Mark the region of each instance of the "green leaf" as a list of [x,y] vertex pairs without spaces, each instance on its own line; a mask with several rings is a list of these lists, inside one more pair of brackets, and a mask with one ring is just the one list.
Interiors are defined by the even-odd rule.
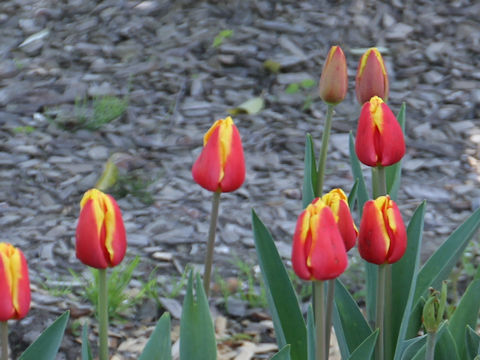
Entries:
[[467,288],[458,305],[450,319],[449,325],[449,329],[455,341],[458,352],[461,359],[466,359],[465,333],[466,326],[476,327],[477,316],[480,309],[480,280],[474,280]]
[[[395,358],[397,358],[397,354],[399,351],[403,353],[400,355],[402,360],[409,360],[413,359],[416,354],[419,353],[420,349],[424,348],[426,343],[427,335],[422,335],[406,341],[402,341],[401,343],[397,345],[397,349],[395,354]],[[423,358],[426,356],[424,354]]]
[[446,279],[463,252],[472,236],[476,233],[480,225],[480,209],[477,209],[463,224],[459,226],[425,263],[418,274],[416,288],[414,298],[415,309],[410,319],[409,330],[409,334],[415,333],[418,329],[420,325],[420,320],[418,306],[420,297],[426,293],[429,287],[439,288],[442,280]]
[[301,87],[308,89],[314,87],[316,84],[315,80],[311,79],[305,79],[300,82]]
[[83,324],[82,333],[82,341],[81,352],[82,360],[92,360],[93,358],[89,341],[88,340],[88,333],[87,324],[85,323]]
[[[427,335],[423,335],[421,338],[425,340],[419,340],[423,344],[419,350],[414,354],[413,349],[407,350],[405,352],[403,357],[402,355],[402,360],[424,360],[426,355],[426,347]],[[448,328],[448,321],[444,321],[440,326],[436,334],[435,343],[436,348],[440,338],[441,338]],[[414,344],[414,340],[420,338],[415,336],[415,338],[408,340],[407,343]],[[407,351],[409,356],[410,353],[413,357],[407,357]],[[417,347],[414,348],[417,349]]]
[[[435,347],[435,360],[456,360],[465,359],[459,357],[459,355],[455,340],[450,330],[450,325],[449,323],[446,329],[441,336],[438,336]],[[464,332],[462,332],[462,340],[464,335]]]
[[[355,152],[354,138],[352,132],[350,132],[349,141],[349,146],[350,160],[353,176],[358,182],[357,201],[358,199],[358,210],[359,218],[361,218],[363,207],[366,201],[368,201],[369,197],[360,163]],[[377,274],[377,266],[364,261],[365,265],[366,283],[366,300],[367,316],[370,321],[374,321],[375,317],[376,292]]]
[[285,90],[285,93],[289,94],[293,94],[297,93],[300,89],[300,87],[298,83],[291,83],[293,84],[289,84]]
[[335,283],[335,300],[336,310],[333,315],[333,320],[335,331],[339,345],[342,354],[342,358],[348,358],[351,353],[361,345],[372,332],[361,311],[353,298],[344,286],[341,281],[337,279]]
[[[139,359],[140,360],[172,360],[171,351],[170,322],[170,314],[166,312],[161,317],[158,322],[147,343]],[[198,284],[198,278],[197,281]]]
[[50,360],[55,359],[59,348],[62,341],[65,329],[70,315],[69,311],[66,311],[51,324],[23,353],[18,360]]
[[358,181],[355,181],[353,186],[348,196],[348,204],[351,211],[353,211],[354,206],[357,199],[358,187]]
[[199,274],[196,277],[196,301],[193,294],[193,274],[190,272],[188,281],[187,292],[184,300],[180,325],[180,360],[215,360],[217,354],[214,329],[209,309],[208,301],[205,294]]
[[465,330],[465,336],[467,359],[474,359],[476,356],[480,354],[479,348],[480,346],[480,337],[473,328],[468,325],[467,326]]
[[212,46],[212,47],[216,48],[220,46],[223,43],[224,39],[231,37],[234,33],[233,30],[229,29],[224,29],[226,30],[221,30],[214,39]]
[[272,73],[278,73],[281,69],[281,65],[280,63],[276,61],[271,59],[268,59],[264,61],[263,66],[266,70]]
[[272,237],[268,230],[252,209],[252,221],[256,250],[267,294],[267,298],[274,325],[278,345],[280,349],[287,344],[291,345],[290,353],[292,360],[303,360],[307,358],[307,336],[305,323],[298,302],[297,298],[284,265],[277,250]]
[[238,107],[230,109],[227,111],[232,115],[245,114],[249,114],[251,115],[259,113],[264,107],[264,99],[260,97],[255,97],[246,101],[238,106]]
[[307,343],[308,349],[307,348],[308,355],[307,360],[315,360],[315,350],[316,346],[315,339],[315,331],[314,316],[313,311],[312,304],[309,304],[307,312],[307,333],[308,339]]
[[103,172],[96,184],[95,187],[96,188],[104,192],[111,188],[117,181],[118,177],[118,168],[116,164],[112,161],[112,157],[110,157],[110,159],[105,163]]
[[416,275],[418,271],[420,260],[420,255],[423,231],[426,204],[424,201],[416,210],[411,219],[407,228],[407,248],[405,254],[399,261],[392,265],[392,309],[396,309],[392,313],[392,343],[394,348],[397,341],[397,348],[395,358],[398,359],[401,355],[401,350],[398,346],[405,340],[408,327],[408,322],[410,318],[410,312],[413,302],[416,284]]
[[302,195],[302,200],[303,208],[305,208],[314,200],[315,196],[315,190],[317,186],[318,178],[316,167],[316,163],[314,150],[313,141],[311,134],[307,134],[305,144],[304,172],[303,186]]
[[[385,168],[386,174],[387,192],[394,201],[398,200],[397,199],[397,195],[400,184],[401,178],[401,160],[395,164]],[[405,102],[403,102],[400,111],[397,117],[397,121],[398,121],[401,127],[403,132],[405,132],[405,113],[406,107]]]
[[270,359],[273,360],[289,360],[291,359],[290,354],[290,346],[291,345],[287,344],[277,353]]
[[377,328],[377,330],[369,335],[355,350],[351,355],[348,360],[361,360],[370,359],[373,353],[374,352],[379,330]]

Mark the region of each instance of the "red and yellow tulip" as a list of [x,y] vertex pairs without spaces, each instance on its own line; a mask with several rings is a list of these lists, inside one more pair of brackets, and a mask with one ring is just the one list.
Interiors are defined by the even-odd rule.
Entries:
[[293,239],[292,250],[292,263],[295,273],[301,278],[305,280],[327,280],[336,278],[346,269],[348,261],[344,243],[333,213],[329,207],[318,197],[301,213],[298,219]]
[[356,153],[360,161],[366,165],[373,167],[380,166],[388,166],[397,163],[404,155],[406,150],[403,132],[399,123],[387,104],[380,98],[375,96],[363,105],[358,124],[355,146]]
[[26,316],[29,310],[31,299],[30,286],[27,263],[22,251],[10,244],[6,243],[0,243],[0,321],[4,322],[11,319],[20,319]]
[[348,198],[342,189],[337,188],[332,190],[328,193],[322,196],[322,201],[331,209],[343,240],[344,242],[346,251],[348,251],[355,246],[356,240],[358,235],[358,231],[354,223],[348,203]]
[[372,97],[377,96],[381,98],[385,101],[387,100],[389,91],[389,83],[386,68],[382,57],[377,48],[370,48],[364,53],[359,62],[356,77],[356,93],[357,99],[361,105],[370,100]]
[[84,194],[80,204],[81,209],[78,223],[76,231],[76,257],[85,264],[98,269],[103,269],[116,266],[122,261],[125,255],[127,245],[125,228],[120,210],[114,198],[96,189],[91,189]]
[[194,179],[199,185],[208,190],[214,192],[230,192],[235,190],[243,184],[245,177],[245,164],[242,144],[239,132],[231,117],[227,117],[216,121],[204,136],[204,146],[201,153],[195,162],[192,169],[192,174]]
[[326,60],[324,64],[319,84],[319,92],[320,96],[324,102],[334,105],[343,101],[346,95],[348,87],[348,83],[347,66],[345,56],[342,50],[339,46],[332,46],[329,52]]
[[358,246],[359,252],[362,258],[371,263],[379,265],[387,263],[390,264],[397,262],[405,253],[407,245],[407,236],[405,226],[399,210],[395,202],[388,196],[381,196],[374,200],[367,201],[364,206],[360,227],[358,241]]

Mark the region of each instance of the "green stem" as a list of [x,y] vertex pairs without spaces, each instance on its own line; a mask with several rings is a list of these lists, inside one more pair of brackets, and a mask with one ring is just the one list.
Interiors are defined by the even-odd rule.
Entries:
[[325,360],[325,323],[325,317],[324,294],[324,281],[314,281],[314,300],[315,318],[316,340],[316,351],[315,360]]
[[326,314],[326,324],[325,328],[326,334],[326,359],[328,360],[329,356],[330,341],[331,329],[332,319],[333,307],[335,292],[335,279],[333,279],[328,281],[327,299]]
[[317,179],[318,177],[317,183],[316,196],[322,196],[323,190],[323,186],[325,173],[326,161],[329,140],[331,129],[332,120],[334,108],[334,105],[328,104],[327,111],[327,115],[323,133],[322,136],[322,140],[319,161],[317,167]]
[[386,183],[386,176],[385,167],[381,166],[377,166],[374,170],[376,173],[376,187],[374,187],[374,198],[376,198],[379,196],[385,195],[387,194]]
[[434,360],[435,346],[435,344],[436,332],[429,332],[427,334],[426,353],[425,360]]
[[392,313],[392,264],[386,264],[385,287],[385,313],[384,317],[385,329],[385,333],[384,337],[385,341],[385,358],[389,359],[393,358],[393,344]]
[[386,269],[386,265],[379,265],[378,270],[377,295],[376,293],[376,327],[379,329],[379,333],[376,346],[376,360],[384,360],[384,322],[385,300],[385,287]]
[[98,297],[98,305],[99,327],[99,346],[100,350],[99,359],[102,360],[108,360],[109,355],[108,346],[108,298],[107,275],[107,269],[98,269],[99,282]]
[[207,251],[205,259],[204,268],[203,286],[208,299],[210,288],[210,283],[213,258],[215,237],[217,224],[218,214],[220,199],[221,192],[218,191],[213,194],[212,202],[210,223],[209,230],[207,246]]
[[1,330],[0,328],[1,336],[1,349],[2,347],[1,356],[1,360],[8,360],[9,347],[8,344],[8,322],[6,321],[2,321],[1,324]]

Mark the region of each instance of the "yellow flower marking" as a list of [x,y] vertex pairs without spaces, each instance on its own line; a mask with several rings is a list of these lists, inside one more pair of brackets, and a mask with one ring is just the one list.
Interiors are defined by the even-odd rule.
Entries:
[[377,48],[369,48],[364,54],[361,59],[361,62],[359,70],[359,75],[361,76],[362,75],[366,65],[368,59],[371,53],[373,52],[379,63],[380,64],[383,75],[386,76],[387,74],[383,59],[380,53]]
[[226,162],[231,151],[231,146],[233,127],[234,124],[232,119],[230,116],[226,118],[218,120],[214,123],[204,136],[204,146],[205,146],[213,133],[220,126],[219,133],[219,142],[220,150],[219,148],[220,162],[220,171],[219,182],[223,179],[224,175],[224,170]]
[[112,261],[114,257],[113,242],[113,237],[115,230],[115,212],[113,204],[110,198],[102,192],[96,189],[92,189],[87,191],[81,200],[80,207],[83,208],[87,201],[91,200],[92,202],[93,209],[98,236],[100,240],[101,231],[104,225],[105,230],[105,246]]
[[378,215],[377,221],[381,229],[385,241],[386,247],[386,253],[388,253],[391,244],[390,237],[387,230],[387,224],[394,231],[396,230],[396,226],[394,214],[393,209],[390,205],[390,198],[386,196],[381,196],[374,200],[375,207],[377,210],[377,217]]
[[383,123],[384,119],[383,114],[383,110],[381,104],[383,104],[383,100],[379,97],[375,96],[370,99],[370,114],[375,126],[376,126],[380,133],[382,133],[384,124]]

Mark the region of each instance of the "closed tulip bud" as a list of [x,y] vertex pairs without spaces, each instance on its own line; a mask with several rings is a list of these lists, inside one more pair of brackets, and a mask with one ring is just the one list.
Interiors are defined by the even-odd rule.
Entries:
[[385,101],[387,100],[389,91],[389,85],[387,71],[382,57],[377,48],[370,48],[364,53],[359,62],[356,77],[356,93],[357,99],[361,105],[370,100],[373,96],[377,96],[381,98]]
[[335,105],[343,101],[347,93],[348,85],[347,66],[345,56],[342,50],[339,46],[332,46],[329,52],[326,60],[324,64],[319,84],[319,94],[323,101],[329,104]]
[[91,189],[84,194],[80,204],[81,209],[76,232],[76,255],[79,260],[86,265],[99,269],[103,269],[116,266],[122,261],[125,255],[127,245],[125,228],[120,210],[114,198],[96,189]]
[[362,258],[371,263],[379,265],[387,263],[390,264],[397,262],[404,255],[407,245],[407,238],[405,226],[398,208],[395,202],[388,196],[381,196],[374,200],[367,201],[364,206],[359,232],[358,241],[358,249]]
[[318,197],[302,212],[298,219],[293,239],[292,250],[292,263],[295,273],[301,278],[305,280],[327,280],[336,278],[347,268],[347,256],[344,243],[333,214],[330,208]]
[[347,252],[355,245],[358,234],[358,231],[354,223],[348,203],[348,199],[342,189],[337,188],[332,190],[328,194],[323,195],[322,200],[331,210],[333,214],[343,240]]
[[243,184],[245,177],[245,163],[242,144],[239,132],[231,117],[216,121],[204,136],[204,145],[203,150],[194,164],[192,170],[193,179],[201,186],[206,189],[213,192],[230,192],[235,190]]
[[10,244],[6,243],[0,243],[0,321],[4,322],[11,319],[21,319],[25,317],[29,311],[31,299],[30,286],[27,263],[22,251]]
[[396,163],[401,160],[405,153],[405,142],[403,132],[400,125],[389,107],[378,97],[374,97],[363,105],[358,124],[357,133],[355,143],[355,151],[360,161],[366,165],[373,167],[380,166],[388,166]]

